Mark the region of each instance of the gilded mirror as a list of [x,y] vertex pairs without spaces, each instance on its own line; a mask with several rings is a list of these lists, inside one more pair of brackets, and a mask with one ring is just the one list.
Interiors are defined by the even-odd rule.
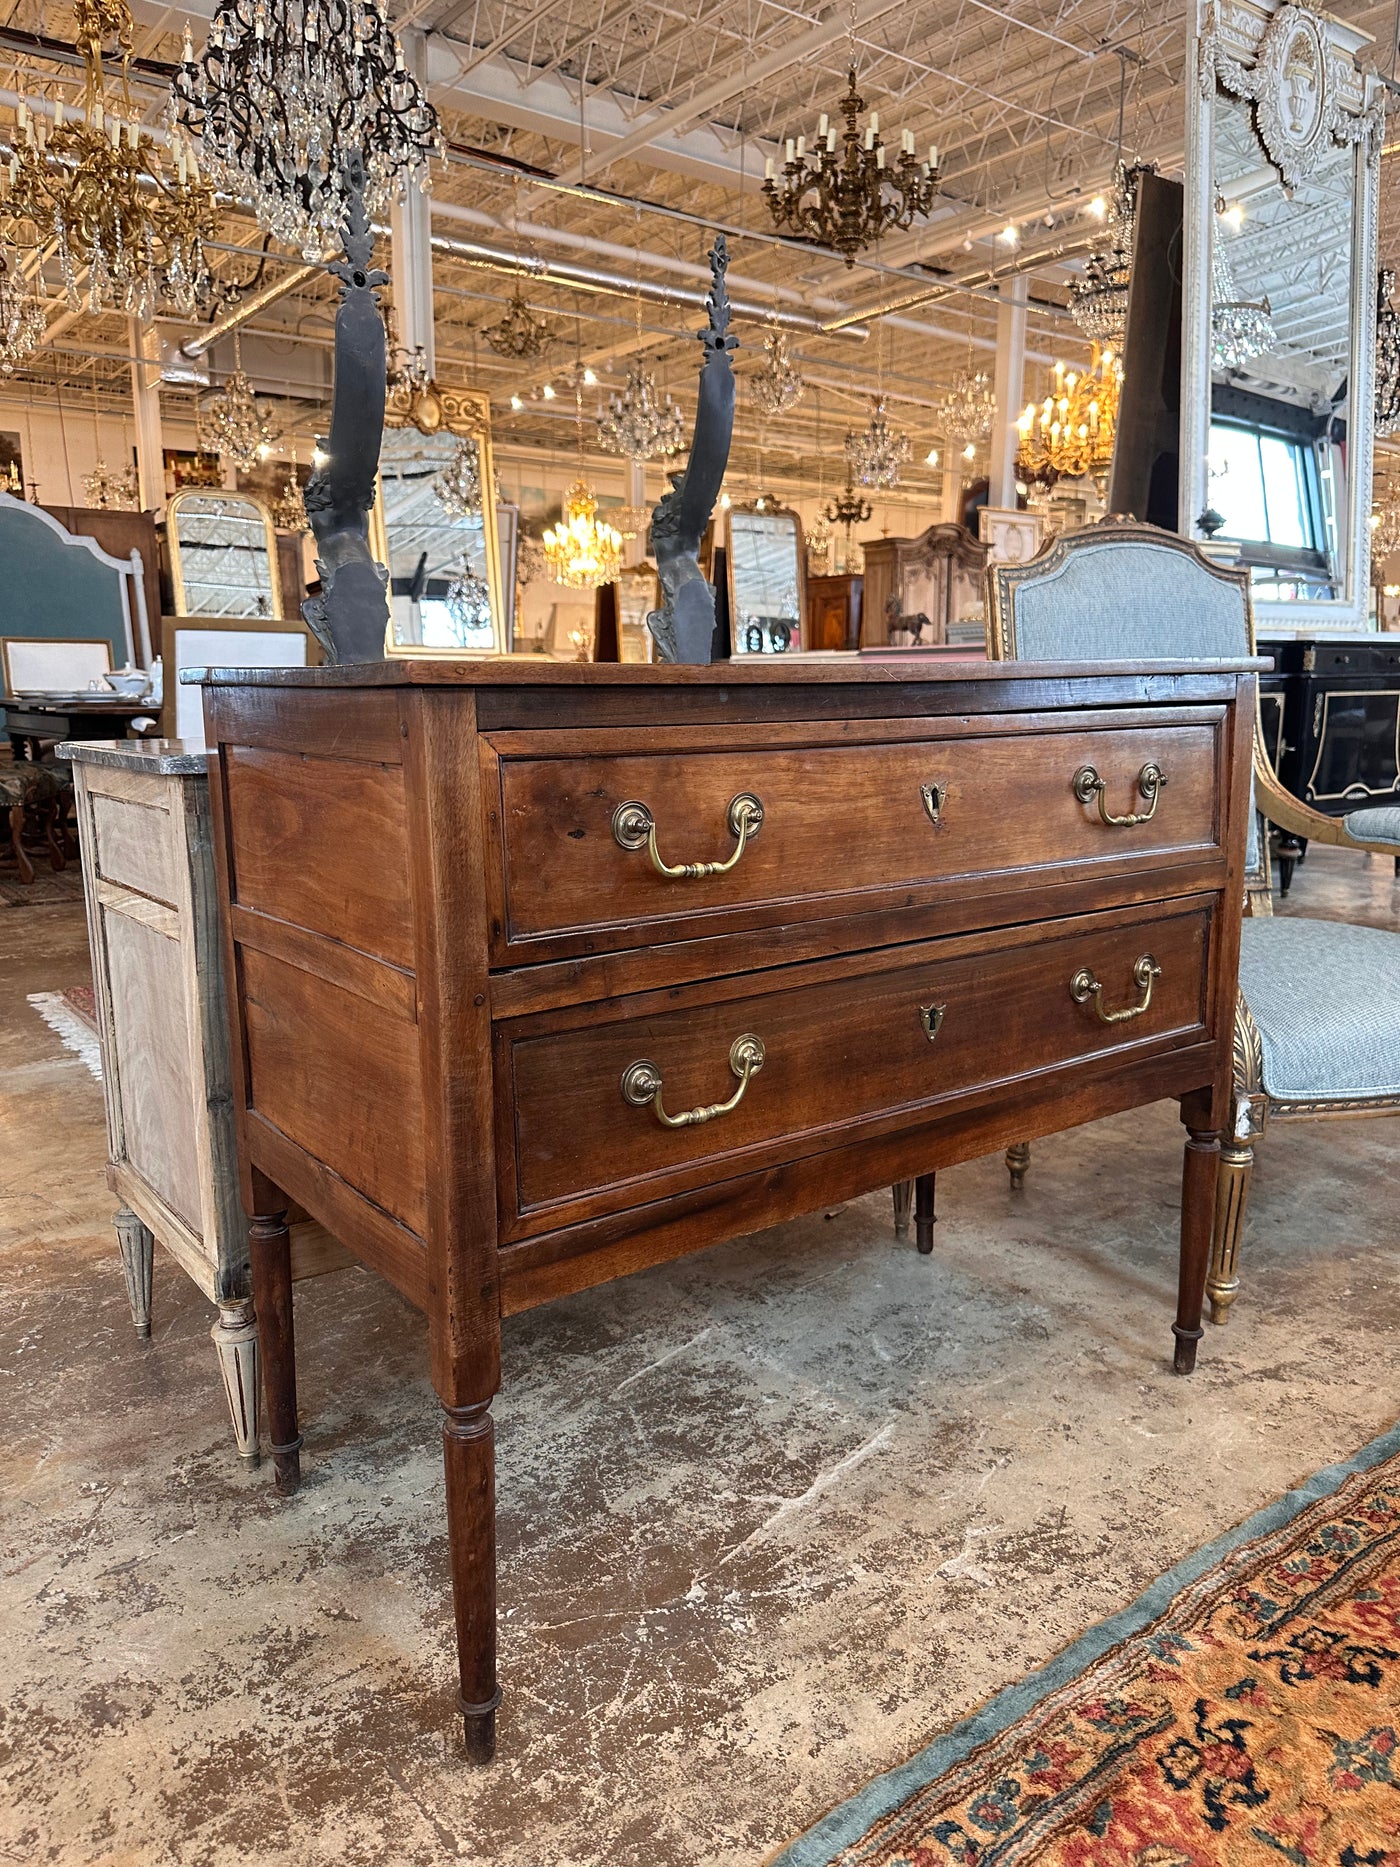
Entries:
[[249,494],[212,489],[180,491],[168,501],[166,521],[175,613],[184,616],[247,618],[278,617],[283,613],[275,533],[267,506]]
[[1268,0],[1244,0],[1225,14],[1202,9],[1195,30],[1201,84],[1193,92],[1187,196],[1180,531],[1191,538],[1215,537],[1214,551],[1248,569],[1258,624],[1270,631],[1367,628],[1376,272],[1375,254],[1381,115],[1377,82],[1361,63],[1371,40],[1332,17]]
[[[390,623],[386,652],[392,655],[445,657],[505,652],[509,623],[502,582],[499,529],[487,399],[455,395],[453,408],[460,407],[459,434],[443,429],[428,435],[413,426],[386,426],[381,449],[378,496],[371,520],[371,546],[390,572]],[[466,443],[468,478],[474,473],[479,493],[475,508],[463,513],[458,500],[440,484],[440,478],[452,465]]]
[[726,511],[724,529],[732,656],[796,653],[802,649],[806,591],[805,546],[801,521],[796,512],[768,500],[749,506],[734,505]]

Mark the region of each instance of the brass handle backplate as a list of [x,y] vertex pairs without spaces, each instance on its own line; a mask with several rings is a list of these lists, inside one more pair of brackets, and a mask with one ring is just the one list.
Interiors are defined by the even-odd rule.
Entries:
[[1084,1004],[1092,998],[1096,1015],[1104,1024],[1114,1024],[1134,1019],[1144,1014],[1150,1006],[1155,980],[1161,976],[1162,969],[1151,954],[1144,954],[1138,958],[1133,967],[1133,978],[1143,994],[1140,1004],[1112,1011],[1105,1010],[1102,1000],[1103,986],[1089,969],[1080,969],[1070,981],[1070,992],[1076,1003]]
[[920,789],[923,808],[931,823],[938,827],[941,820],[941,814],[947,800],[947,785],[934,782],[921,785]]
[[701,1125],[733,1111],[743,1098],[751,1078],[762,1068],[766,1055],[763,1041],[755,1034],[744,1034],[734,1040],[729,1052],[729,1066],[733,1075],[739,1078],[739,1086],[727,1101],[695,1108],[671,1116],[663,1107],[661,1097],[663,1083],[660,1069],[649,1060],[638,1060],[627,1067],[620,1081],[623,1100],[635,1107],[651,1106],[661,1125],[672,1129]]
[[1083,766],[1076,773],[1072,782],[1073,793],[1080,803],[1085,804],[1096,801],[1099,817],[1105,825],[1113,827],[1131,827],[1150,821],[1155,814],[1162,790],[1168,782],[1166,774],[1156,762],[1148,762],[1138,774],[1137,789],[1149,806],[1145,811],[1114,815],[1105,808],[1105,781],[1092,765]]
[[740,793],[731,800],[727,814],[730,831],[738,840],[731,856],[723,861],[668,865],[658,853],[656,821],[648,806],[641,801],[627,801],[618,805],[612,819],[612,836],[620,847],[630,851],[645,848],[655,873],[669,879],[695,879],[725,874],[734,868],[742,856],[749,840],[757,835],[764,821],[764,810],[761,800],[754,794]]

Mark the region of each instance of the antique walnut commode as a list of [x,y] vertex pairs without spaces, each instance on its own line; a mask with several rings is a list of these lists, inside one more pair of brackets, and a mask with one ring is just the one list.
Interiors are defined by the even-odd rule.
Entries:
[[773,663],[702,669],[499,661],[211,673],[205,692],[218,868],[235,1030],[235,1098],[274,1457],[282,1490],[299,1480],[286,1206],[294,1199],[428,1314],[432,1378],[441,1399],[460,1685],[469,1756],[492,1755],[496,1684],[492,1422],[503,1315],[875,1188],[1164,1096],[1180,1097],[1186,1130],[1175,1367],[1191,1371],[1200,1327],[1220,1133],[1228,1108],[1256,663],[903,666]]

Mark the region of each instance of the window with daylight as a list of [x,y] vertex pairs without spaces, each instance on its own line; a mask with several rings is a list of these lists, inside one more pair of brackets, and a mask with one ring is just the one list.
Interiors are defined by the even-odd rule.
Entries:
[[1210,427],[1211,502],[1223,517],[1222,536],[1241,543],[1240,562],[1251,569],[1256,596],[1285,600],[1324,598],[1334,593],[1334,579],[1326,552],[1322,489],[1316,448],[1308,440],[1259,425],[1216,420]]

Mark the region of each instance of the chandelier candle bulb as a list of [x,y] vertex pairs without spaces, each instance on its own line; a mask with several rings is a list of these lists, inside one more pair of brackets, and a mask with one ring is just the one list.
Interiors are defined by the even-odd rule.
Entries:
[[829,114],[824,112],[819,116],[818,135],[818,139],[823,140],[827,138],[829,127]]

